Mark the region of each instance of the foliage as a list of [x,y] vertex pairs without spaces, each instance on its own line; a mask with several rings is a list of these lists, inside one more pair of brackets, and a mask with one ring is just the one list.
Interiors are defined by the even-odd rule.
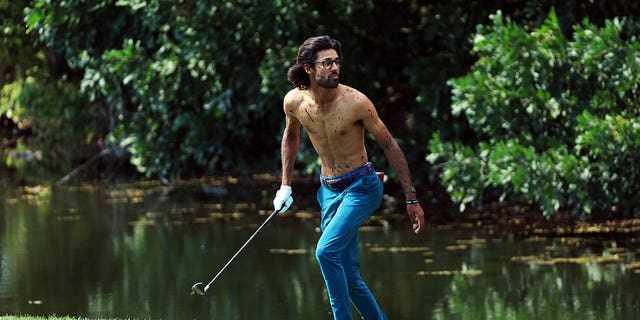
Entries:
[[602,28],[585,20],[574,28],[573,39],[568,39],[562,34],[556,14],[552,11],[541,27],[529,32],[498,12],[491,16],[492,25],[479,26],[473,38],[474,51],[478,58],[470,73],[449,82],[452,87],[452,114],[466,117],[470,127],[477,135],[477,143],[446,142],[437,134],[432,138],[428,160],[441,166],[441,179],[462,211],[469,204],[481,205],[484,194],[498,194],[500,200],[524,199],[529,204],[538,205],[547,217],[563,207],[585,214],[618,207],[626,213],[638,208],[639,180],[632,166],[640,159],[640,107],[638,103],[640,72],[640,43],[632,30],[638,26],[624,19],[607,20]]
[[[128,149],[133,164],[142,172],[172,179],[221,172],[239,172],[278,155],[269,149],[256,152],[255,148],[275,147],[281,117],[278,105],[280,93],[268,91],[276,75],[275,70],[286,70],[287,65],[282,56],[292,54],[291,50],[280,51],[284,46],[271,38],[282,33],[293,21],[306,17],[305,5],[286,2],[241,1],[224,3],[196,1],[166,2],[122,1],[83,2],[69,1],[55,7],[44,1],[27,10],[27,20],[31,28],[38,31],[43,41],[57,51],[64,52],[71,66],[83,70],[84,74],[80,82],[81,91],[94,102],[101,101],[111,108],[111,121],[115,124],[107,141]],[[277,16],[276,22],[265,25],[259,23]],[[282,79],[276,84],[282,86]]]
[[636,165],[640,159],[640,119],[638,115],[637,101],[633,112],[622,112],[618,114],[608,114],[603,117],[597,117],[586,111],[578,117],[578,129],[580,133],[576,139],[576,151],[585,154],[593,162],[588,168],[591,172],[592,177],[589,181],[589,194],[594,203],[594,207],[607,208],[618,206],[622,209],[631,212],[638,209],[638,182],[640,178]]
[[[80,93],[75,85],[67,81],[57,81],[51,78],[50,73],[46,71],[46,62],[40,54],[32,59],[41,61],[26,70],[24,77],[20,76],[11,83],[4,86],[1,91],[0,104],[0,112],[4,114],[16,124],[19,130],[35,135],[39,148],[34,149],[29,140],[15,142],[16,148],[7,153],[4,160],[6,165],[16,169],[24,176],[37,175],[41,177],[46,177],[47,173],[68,170],[72,167],[70,159],[83,157],[99,147],[95,143],[102,124],[98,119],[100,115],[90,108],[90,104]],[[75,148],[69,148],[69,141],[74,141]],[[84,107],[82,108],[66,108],[71,105]],[[57,161],[44,161],[44,156]]]
[[23,16],[21,13],[24,5],[21,1],[0,0],[0,88],[6,84],[12,82],[13,78],[18,71],[15,69],[21,69],[27,67],[33,63],[32,59],[37,51],[31,45],[33,42],[33,36],[25,36],[25,27],[22,21]]
[[[48,172],[67,169],[72,165],[64,161],[74,157],[79,157],[87,153],[86,149],[91,147],[100,124],[92,122],[95,116],[89,108],[65,108],[69,105],[87,105],[87,101],[80,94],[73,85],[63,81],[52,81],[46,72],[41,72],[35,67],[26,78],[18,80],[3,88],[0,100],[0,106],[8,107],[4,112],[22,128],[27,128],[37,134],[38,143],[47,153],[47,157],[59,160],[55,162],[40,161],[44,158],[42,150],[31,150],[30,146],[23,142],[18,142],[16,150],[8,153],[5,161],[8,166],[17,168],[22,174],[36,173],[44,175]],[[76,148],[69,148],[69,141],[75,141]]]
[[[0,316],[0,319],[5,320],[42,320],[46,319],[55,320],[79,320],[90,319],[90,318],[75,317],[67,316],[30,316],[26,315],[14,316],[4,315],[6,316]],[[122,318],[91,318],[91,319],[98,320],[107,320],[111,319],[116,320]]]
[[[34,36],[28,32],[27,26],[22,22],[24,3],[12,1],[0,1],[2,12],[2,32],[0,53],[2,74],[0,102],[0,111],[6,122],[2,124],[9,135],[3,135],[0,145],[5,146],[14,145],[15,147],[2,155],[2,159],[7,166],[16,170],[24,177],[46,177],[49,173],[72,170],[71,159],[84,159],[100,147],[95,143],[101,136],[103,129],[102,123],[99,119],[103,116],[100,109],[95,109],[79,91],[71,73],[65,65],[57,62],[59,55],[50,50],[40,49]],[[7,130],[9,121],[15,130]],[[14,139],[15,135],[26,137],[23,139]]]
[[[298,45],[309,35],[332,34],[343,42],[346,61],[343,70],[345,82],[365,92],[378,106],[385,121],[405,148],[412,167],[421,168],[426,150],[426,140],[434,126],[419,131],[417,124],[432,119],[436,113],[431,108],[446,106],[446,100],[427,98],[415,100],[411,82],[419,83],[427,93],[436,85],[436,95],[446,95],[444,81],[454,72],[459,74],[465,66],[455,59],[469,54],[457,46],[477,22],[485,18],[482,14],[471,16],[463,10],[466,1],[454,1],[452,5],[410,2],[402,3],[375,3],[371,1],[342,1],[337,4],[249,0],[223,3],[202,1],[173,2],[109,0],[91,2],[69,1],[55,5],[48,1],[36,0],[25,10],[28,29],[48,48],[60,54],[74,73],[80,76],[78,85],[84,95],[97,105],[103,104],[105,121],[108,125],[109,142],[127,148],[136,167],[150,176],[157,175],[169,178],[196,176],[224,172],[245,172],[276,169],[279,163],[279,137],[282,125],[281,98],[289,88],[285,74],[293,59]],[[299,160],[312,170],[318,162],[311,145],[304,141]],[[370,155],[379,162],[384,163],[381,151],[374,145]],[[454,34],[441,34],[438,29],[460,29]],[[393,28],[377,23],[382,20],[395,24]],[[415,170],[420,178],[426,169]],[[441,15],[451,15],[444,19],[431,19]],[[423,107],[424,99],[433,100]],[[399,12],[390,18],[389,11]]]
[[[13,96],[21,96],[21,87],[13,84],[30,77],[48,87],[43,81],[62,82],[66,88],[78,91],[71,104],[15,104],[10,107],[32,123],[49,123],[49,119],[37,119],[35,107],[49,114],[68,112],[86,116],[75,121],[85,123],[90,135],[80,134],[83,147],[78,153],[64,153],[64,159],[49,156],[45,150],[64,149],[76,133],[61,120],[53,130],[66,137],[59,146],[43,146],[37,138],[21,144],[44,152],[43,159],[78,165],[97,152],[101,141],[125,148],[132,163],[149,177],[186,178],[207,175],[234,174],[273,171],[279,168],[279,139],[283,123],[281,99],[291,87],[285,75],[301,42],[311,35],[330,34],[342,41],[345,55],[342,73],[343,82],[364,91],[376,105],[382,118],[404,149],[417,183],[427,183],[432,174],[424,159],[432,132],[439,132],[443,138],[470,142],[475,140],[465,118],[453,116],[447,80],[467,73],[476,58],[470,54],[471,46],[466,40],[476,25],[486,23],[489,14],[501,8],[507,15],[529,27],[539,25],[543,13],[552,5],[558,6],[560,24],[566,27],[588,15],[601,23],[606,17],[638,13],[638,5],[624,1],[497,1],[479,3],[460,0],[444,1],[363,1],[317,2],[246,0],[228,2],[183,0],[177,1],[103,0],[94,1],[0,0],[2,32],[1,66],[8,66],[10,71],[3,73],[3,85],[11,85]],[[308,173],[317,170],[318,159],[306,138],[301,146],[298,168],[306,167]],[[369,155],[381,170],[389,169],[383,154],[375,143],[369,143]],[[42,91],[44,101],[58,99],[55,90]],[[0,114],[8,109],[7,104],[0,106]],[[31,73],[38,66],[38,75]]]

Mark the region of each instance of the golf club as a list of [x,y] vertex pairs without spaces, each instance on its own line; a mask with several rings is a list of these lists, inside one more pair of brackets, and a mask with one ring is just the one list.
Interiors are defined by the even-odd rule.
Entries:
[[202,282],[198,282],[193,285],[191,289],[192,290],[191,295],[204,295],[205,293],[213,283],[238,255],[248,244],[261,230],[274,216],[282,210],[282,207],[269,215],[266,219],[249,238],[231,258],[221,269],[206,286]]

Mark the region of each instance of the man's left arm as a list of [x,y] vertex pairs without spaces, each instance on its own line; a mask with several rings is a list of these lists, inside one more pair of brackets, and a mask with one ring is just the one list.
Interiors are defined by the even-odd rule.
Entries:
[[420,232],[425,223],[424,218],[424,212],[417,200],[415,187],[413,186],[410,172],[406,158],[398,143],[378,116],[374,106],[372,104],[369,106],[365,106],[369,115],[367,119],[363,121],[367,130],[371,133],[382,148],[402,187],[405,195],[407,211],[411,219],[413,230],[416,233]]

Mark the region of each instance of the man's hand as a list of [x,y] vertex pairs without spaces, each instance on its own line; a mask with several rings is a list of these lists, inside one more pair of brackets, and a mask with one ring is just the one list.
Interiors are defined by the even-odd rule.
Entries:
[[425,224],[424,215],[423,209],[421,207],[419,203],[414,203],[416,204],[407,204],[407,211],[411,221],[413,230],[415,234],[417,234],[421,231]]
[[280,189],[277,192],[275,197],[273,201],[274,209],[280,212],[278,213],[283,213],[290,207],[293,202],[292,194],[292,190],[290,186],[285,185],[281,185]]

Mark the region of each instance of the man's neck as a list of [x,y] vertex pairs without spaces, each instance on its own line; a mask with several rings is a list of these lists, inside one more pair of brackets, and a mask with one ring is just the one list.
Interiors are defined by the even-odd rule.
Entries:
[[336,98],[339,92],[340,85],[335,88],[329,88],[321,87],[317,85],[312,85],[310,92],[314,100],[317,104],[321,105],[333,102]]

